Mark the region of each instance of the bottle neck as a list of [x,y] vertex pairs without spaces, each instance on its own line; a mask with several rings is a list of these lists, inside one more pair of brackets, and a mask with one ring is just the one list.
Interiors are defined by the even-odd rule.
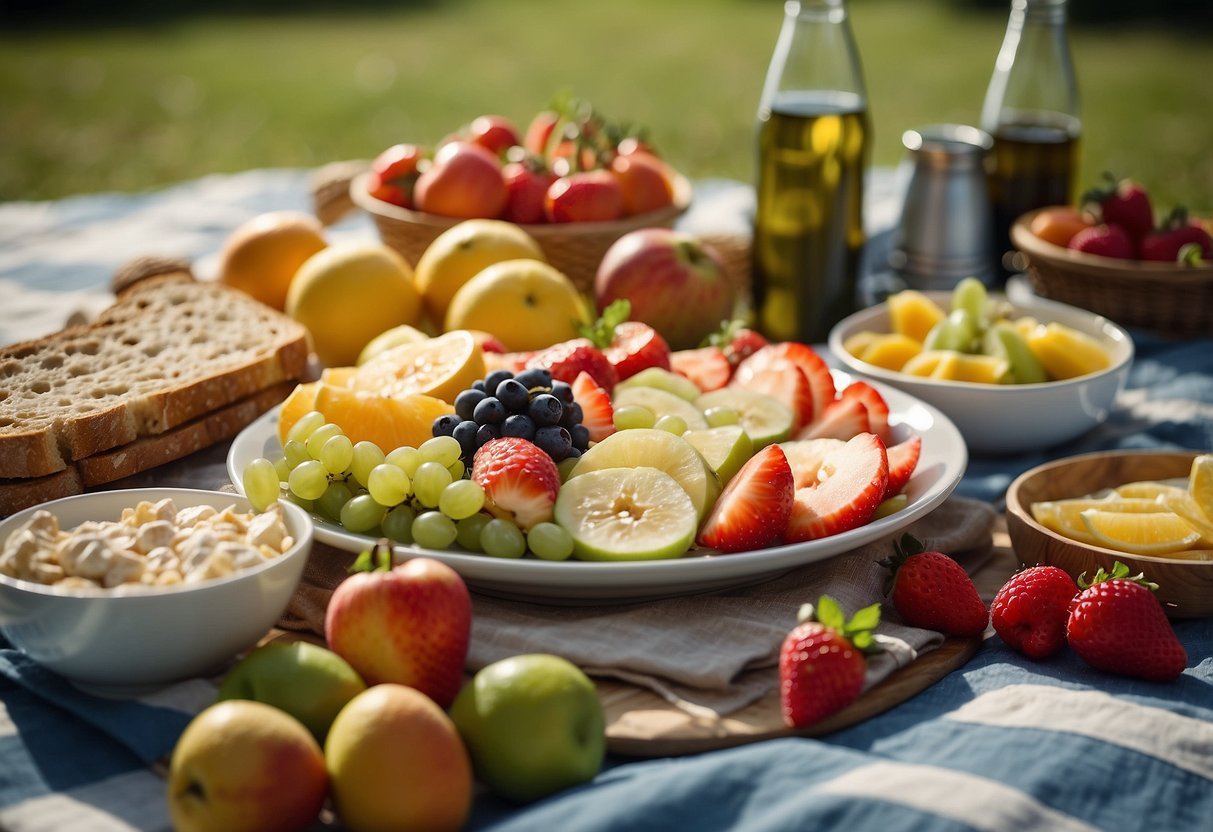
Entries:
[[1012,22],[1018,15],[1021,25],[1065,25],[1068,9],[1068,0],[1012,0]]
[[982,110],[981,127],[989,132],[997,134],[1001,125],[1010,122],[1044,122],[1064,124],[1067,133],[1077,135],[1079,131],[1077,84],[1069,49],[1066,22],[1068,0],[1012,0],[1010,16],[1004,40],[998,56]]
[[847,102],[844,110],[861,110],[866,107],[866,93],[858,51],[849,23],[846,0],[790,0],[785,5],[783,22],[765,81],[760,109],[760,118],[769,113],[774,101],[790,93],[825,92]]

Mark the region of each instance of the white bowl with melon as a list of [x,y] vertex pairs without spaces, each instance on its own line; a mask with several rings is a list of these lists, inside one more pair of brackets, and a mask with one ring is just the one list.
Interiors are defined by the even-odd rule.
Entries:
[[1121,326],[1085,310],[1041,299],[1012,304],[1003,294],[987,294],[977,281],[966,281],[954,291],[903,291],[838,323],[829,334],[830,352],[851,372],[894,386],[938,408],[956,424],[972,452],[982,454],[1013,454],[1046,448],[1078,438],[1106,420],[1125,384],[1134,354],[1132,338]]

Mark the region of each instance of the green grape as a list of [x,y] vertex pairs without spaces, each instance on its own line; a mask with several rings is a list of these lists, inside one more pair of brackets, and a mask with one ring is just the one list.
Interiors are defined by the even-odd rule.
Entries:
[[338,480],[330,483],[323,494],[314,501],[314,511],[327,519],[339,522],[342,511],[346,503],[353,499],[353,494],[347,484],[343,481]]
[[383,535],[397,542],[407,544],[412,543],[413,539],[411,531],[416,514],[412,507],[407,504],[401,504],[389,510],[381,523],[381,531]]
[[242,472],[242,483],[245,494],[255,511],[263,511],[276,502],[280,494],[280,482],[275,465],[266,458],[260,457],[251,461]]
[[299,418],[287,433],[287,440],[303,442],[318,428],[326,423],[326,419],[323,414],[318,411],[310,411]]
[[562,483],[568,479],[573,469],[580,460],[580,458],[568,457],[557,463],[557,469]]
[[962,352],[972,352],[977,334],[976,322],[967,310],[959,309],[952,311],[946,318],[935,325],[928,333],[924,342],[924,350],[952,350]]
[[418,449],[422,462],[436,462],[446,467],[459,460],[462,453],[462,449],[458,441],[451,436],[436,436],[427,440],[420,445]]
[[386,506],[394,506],[404,501],[411,491],[411,484],[408,477],[399,467],[385,462],[372,469],[368,477],[367,484],[368,493],[380,504]]
[[421,464],[417,469],[413,481],[413,490],[419,502],[427,508],[437,508],[442,492],[452,481],[450,473],[440,462],[430,461]]
[[287,483],[291,491],[298,496],[310,500],[318,499],[324,492],[329,482],[327,472],[323,464],[315,460],[309,460],[292,469]]
[[353,497],[340,509],[340,524],[349,531],[356,533],[368,532],[378,526],[385,517],[386,508],[377,502],[369,494]]
[[555,523],[549,522],[540,522],[530,529],[526,537],[528,549],[538,557],[545,560],[558,561],[568,560],[573,551],[573,539],[567,530]]
[[284,483],[288,480],[291,467],[284,456],[278,458],[274,463],[275,471],[280,483]]
[[327,423],[316,429],[305,442],[308,454],[312,459],[319,460],[321,451],[325,443],[334,436],[342,434],[342,429],[337,425],[333,423]]
[[293,469],[302,463],[311,459],[303,440],[290,439],[286,443],[283,450],[285,459],[289,468]]
[[1042,383],[1048,380],[1046,371],[1023,337],[1013,324],[1003,321],[997,321],[987,329],[983,341],[984,354],[1005,358],[1010,366],[1013,383]]
[[285,496],[287,500],[299,506],[309,513],[314,513],[314,500],[303,498],[288,490]]
[[386,456],[386,461],[399,467],[412,479],[422,461],[418,449],[410,446],[403,446],[389,452]]
[[371,470],[375,467],[385,462],[385,456],[382,450],[373,442],[364,440],[355,444],[352,449],[351,472],[356,482],[365,487]]
[[412,534],[414,542],[418,545],[426,548],[442,550],[446,549],[455,541],[457,534],[455,522],[438,511],[426,511],[416,517],[412,526]]
[[525,553],[527,547],[525,538],[521,530],[511,522],[498,518],[492,518],[481,531],[480,540],[481,547],[485,553],[494,557],[520,559]]
[[483,488],[477,483],[471,480],[459,479],[452,482],[443,489],[439,497],[438,508],[445,515],[455,520],[460,520],[474,515],[483,508],[485,499]]
[[480,512],[457,521],[457,533],[456,542],[463,548],[469,551],[476,552],[481,552],[480,536],[483,528],[492,518],[487,514]]
[[989,299],[985,285],[975,277],[966,277],[957,283],[953,289],[951,301],[951,310],[964,309],[978,328],[984,330],[989,321]]
[[334,475],[341,475],[350,467],[353,457],[353,445],[350,439],[343,434],[337,434],[328,439],[320,449],[320,454],[318,458],[329,472]]
[[687,423],[682,417],[672,414],[665,414],[656,420],[654,427],[661,430],[680,436],[687,430]]
[[735,409],[722,406],[710,407],[704,411],[704,417],[710,427],[715,427],[733,425],[740,423],[740,414]]
[[447,468],[453,480],[458,480],[463,478],[466,472],[466,468],[462,460],[457,460],[449,466]]
[[613,422],[617,430],[652,428],[657,420],[655,414],[647,408],[637,405],[624,405],[614,410]]

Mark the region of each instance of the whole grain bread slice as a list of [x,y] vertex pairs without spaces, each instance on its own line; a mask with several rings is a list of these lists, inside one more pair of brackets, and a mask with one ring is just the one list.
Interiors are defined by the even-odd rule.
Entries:
[[0,479],[42,477],[64,470],[73,462],[162,433],[286,381],[300,380],[306,373],[308,356],[307,332],[299,323],[242,293],[219,284],[195,281],[186,273],[151,276],[122,290],[114,304],[89,325],[70,327],[47,337],[0,348]]

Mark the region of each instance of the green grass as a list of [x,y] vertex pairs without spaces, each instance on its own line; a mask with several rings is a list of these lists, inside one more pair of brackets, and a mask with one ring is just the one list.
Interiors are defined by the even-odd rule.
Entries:
[[[148,23],[0,32],[0,200],[53,198],[73,193],[144,190],[212,173],[259,167],[308,167],[342,159],[368,158],[398,140],[430,144],[481,112],[498,112],[524,123],[557,92],[567,88],[611,116],[645,124],[665,155],[691,177],[752,178],[754,111],[780,20],[780,4],[742,0],[616,0],[609,2],[455,0],[446,2],[328,13],[167,17]],[[1072,43],[1083,99],[1084,132],[1083,183],[1091,183],[1107,168],[1150,185],[1162,207],[1182,200],[1195,210],[1213,210],[1213,55],[1205,33],[1126,25],[1116,28],[1075,28]],[[1005,11],[967,12],[937,0],[852,0],[852,14],[871,96],[875,164],[892,166],[902,158],[900,134],[909,127],[946,120],[975,123],[1005,24]]]

